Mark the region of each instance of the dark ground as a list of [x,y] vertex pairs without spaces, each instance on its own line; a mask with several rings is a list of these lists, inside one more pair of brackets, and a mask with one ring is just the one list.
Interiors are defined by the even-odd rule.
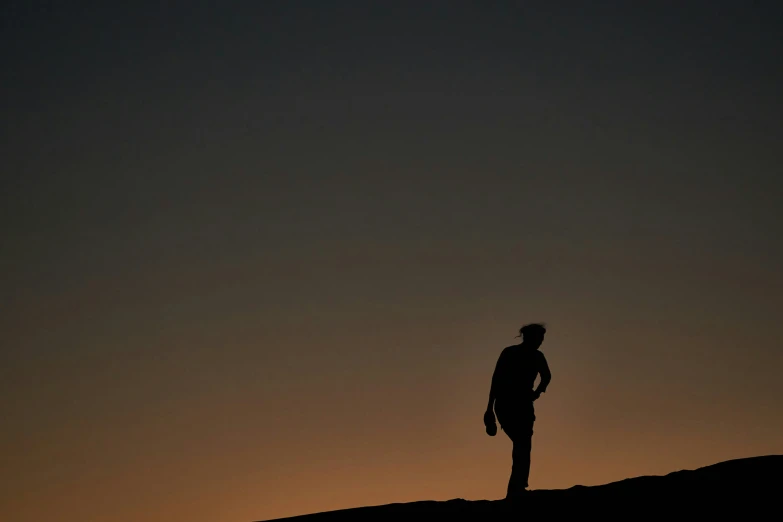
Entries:
[[783,486],[783,454],[732,460],[697,469],[674,472],[664,476],[644,476],[593,487],[577,486],[563,490],[533,490],[522,500],[511,503],[501,500],[491,501],[487,500],[471,501],[460,499],[440,502],[424,501],[357,508],[278,519],[302,522],[331,522],[421,520],[540,520],[551,517],[584,517],[619,520],[651,519],[688,520],[702,520],[706,517],[716,517],[780,519],[782,506],[780,497]]

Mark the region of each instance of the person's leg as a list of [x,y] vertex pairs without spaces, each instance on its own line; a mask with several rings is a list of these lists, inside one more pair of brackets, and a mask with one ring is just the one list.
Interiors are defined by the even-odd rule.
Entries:
[[507,419],[505,424],[502,424],[504,430],[513,443],[512,456],[512,469],[507,488],[507,498],[524,494],[528,485],[532,444],[533,425],[535,417],[532,407],[529,411],[519,413],[512,419]]
[[[513,440],[512,459],[512,469],[513,489],[519,492],[523,491],[528,487],[528,483],[530,468],[530,461],[532,445],[532,427],[523,426],[519,431]],[[512,490],[512,481],[509,482],[509,490]]]
[[526,435],[523,425],[517,422],[513,423],[508,422],[502,427],[512,442],[512,461],[511,474],[508,482],[506,498],[516,497],[520,494],[524,493],[528,485],[528,479],[530,464],[530,437]]

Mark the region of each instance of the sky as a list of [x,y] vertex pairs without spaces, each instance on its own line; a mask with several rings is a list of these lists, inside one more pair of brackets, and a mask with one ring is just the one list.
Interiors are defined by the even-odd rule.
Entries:
[[503,498],[511,464],[511,441],[486,435],[482,420],[495,361],[523,324],[543,320],[549,329],[543,348],[554,378],[537,405],[530,486],[537,489],[590,485],[783,451],[783,168],[783,4],[776,2],[406,2],[74,2],[10,1],[0,7],[2,57],[0,213],[0,519],[17,522],[51,519],[88,522],[262,520],[358,506],[427,500]]

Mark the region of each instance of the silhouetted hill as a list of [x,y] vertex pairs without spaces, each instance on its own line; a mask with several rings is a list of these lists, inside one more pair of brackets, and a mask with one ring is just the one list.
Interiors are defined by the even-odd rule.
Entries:
[[578,486],[563,490],[533,490],[524,499],[511,504],[502,500],[469,501],[458,499],[440,502],[424,501],[357,508],[292,517],[274,520],[295,520],[299,522],[328,522],[427,520],[491,520],[499,518],[521,520],[563,515],[633,520],[664,517],[675,520],[694,517],[740,515],[744,521],[750,516],[770,514],[774,519],[780,516],[780,504],[778,500],[783,484],[783,454],[732,460],[693,470],[678,471],[662,476],[643,476],[592,487]]

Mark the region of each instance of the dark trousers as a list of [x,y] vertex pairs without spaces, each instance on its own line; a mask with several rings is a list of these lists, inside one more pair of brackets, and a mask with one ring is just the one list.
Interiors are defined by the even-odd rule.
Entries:
[[533,402],[496,407],[497,418],[503,430],[513,443],[512,456],[512,469],[506,496],[511,497],[524,491],[528,486],[533,429],[535,418]]

